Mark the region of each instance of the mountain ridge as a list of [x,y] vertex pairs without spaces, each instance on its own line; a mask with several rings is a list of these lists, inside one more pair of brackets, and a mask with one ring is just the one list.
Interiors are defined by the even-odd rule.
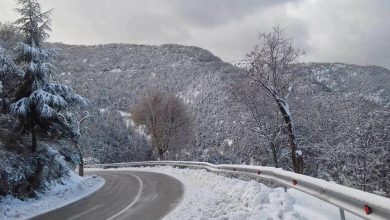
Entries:
[[[91,100],[91,105],[88,109],[92,116],[86,123],[80,143],[87,157],[95,158],[103,162],[117,162],[155,159],[147,137],[129,124],[129,119],[121,116],[123,112],[130,113],[133,107],[148,90],[155,89],[170,92],[182,98],[187,104],[193,116],[194,133],[188,145],[180,149],[171,149],[163,156],[170,160],[194,160],[215,163],[252,163],[265,166],[273,166],[269,142],[256,132],[256,127],[251,113],[240,94],[240,90],[254,89],[252,98],[266,101],[261,104],[264,118],[264,127],[275,126],[278,120],[275,111],[275,103],[262,91],[240,83],[247,70],[223,61],[205,49],[171,44],[156,46],[125,44],[115,44],[91,46],[72,46],[59,44],[53,45],[62,49],[62,56],[55,64],[59,72],[57,79],[70,85],[80,94]],[[374,183],[381,188],[369,189],[372,191],[386,189],[389,169],[386,157],[389,153],[386,147],[388,119],[386,115],[390,104],[390,75],[388,70],[383,67],[350,65],[341,63],[302,63],[293,65],[296,76],[293,90],[289,98],[289,104],[297,133],[297,139],[304,154],[305,163],[309,164],[305,169],[305,174],[337,182],[346,185],[359,188],[362,182],[358,173],[368,172],[366,176],[379,174],[383,176],[381,183]],[[282,133],[275,143],[278,147],[277,155],[280,159],[279,163],[283,169],[290,170],[289,151],[286,135],[282,128]],[[374,172],[362,170],[354,163],[364,157],[372,163],[380,159],[382,162],[370,167]],[[373,137],[368,154],[361,154],[365,151],[360,143],[361,131],[367,132],[367,136]],[[378,178],[371,176],[372,181]],[[361,130],[362,126],[369,129]]]
[[[171,91],[191,103],[196,114],[202,114],[201,118],[208,117],[205,113],[204,109],[198,108],[199,103],[203,103],[202,107],[209,110],[211,114],[218,114],[216,110],[208,107],[204,104],[213,96],[212,107],[216,103],[220,105],[219,110],[225,109],[222,99],[226,99],[231,96],[231,86],[237,76],[245,71],[221,60],[208,51],[198,47],[169,44],[158,46],[127,44],[115,44],[84,46],[79,46],[60,44],[56,44],[52,46],[59,47],[63,52],[61,60],[56,63],[60,74],[60,78],[91,100],[98,109],[114,107],[118,110],[128,112],[140,97],[144,93],[149,89],[159,89]],[[306,63],[301,65],[300,70],[304,76],[301,80],[313,80],[325,87],[356,93],[359,89],[350,90],[349,84],[359,85],[363,82],[370,82],[365,88],[367,100],[381,100],[385,106],[389,105],[390,95],[386,87],[390,89],[390,80],[381,78],[389,76],[390,71],[381,67],[351,65],[340,63]],[[371,74],[379,79],[366,78]],[[242,107],[236,106],[237,112],[241,112]],[[376,88],[370,88],[375,84]],[[219,132],[216,136],[221,137]],[[219,140],[218,144],[224,141]],[[222,119],[217,121],[226,121]],[[214,142],[210,140],[209,144]],[[201,95],[205,92],[209,93]]]

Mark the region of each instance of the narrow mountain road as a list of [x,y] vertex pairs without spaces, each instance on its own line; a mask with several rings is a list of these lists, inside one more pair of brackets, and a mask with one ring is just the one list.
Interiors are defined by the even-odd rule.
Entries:
[[180,202],[184,189],[182,183],[176,179],[170,176],[164,174],[151,172],[125,171],[94,171],[93,173],[102,177],[105,179],[105,185],[99,190],[87,197],[63,207],[41,215],[31,218],[34,220],[75,220],[79,219],[88,220],[98,220],[102,219],[113,220],[132,220],[152,220],[161,219],[167,214]]

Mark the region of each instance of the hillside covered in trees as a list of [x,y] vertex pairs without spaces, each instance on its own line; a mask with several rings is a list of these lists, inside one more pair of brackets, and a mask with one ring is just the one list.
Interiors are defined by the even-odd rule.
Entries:
[[[245,61],[232,64],[226,63],[206,50],[200,48],[176,45],[149,46],[139,45],[115,44],[91,46],[82,46],[55,44],[50,46],[62,48],[62,56],[56,64],[60,73],[59,78],[74,88],[91,101],[90,113],[94,116],[86,124],[86,128],[81,139],[81,144],[87,156],[102,162],[112,162],[156,159],[151,150],[149,139],[141,129],[135,127],[129,114],[134,106],[148,89],[157,89],[170,92],[183,99],[190,107],[194,120],[193,139],[185,146],[167,152],[167,159],[208,161],[214,163],[251,163],[268,166],[274,166],[273,151],[280,166],[288,170],[292,170],[289,160],[289,149],[284,128],[277,117],[277,113],[268,96],[260,91],[251,91],[249,86],[241,85],[240,75],[247,71]],[[389,141],[390,71],[384,68],[375,66],[360,66],[337,63],[303,63],[294,65],[294,70],[297,74],[289,100],[297,132],[297,139],[304,154],[305,164],[305,174],[338,182],[342,184],[382,194],[389,193],[390,148]],[[264,103],[259,120],[264,126],[258,127],[252,116],[249,100],[259,104]]]

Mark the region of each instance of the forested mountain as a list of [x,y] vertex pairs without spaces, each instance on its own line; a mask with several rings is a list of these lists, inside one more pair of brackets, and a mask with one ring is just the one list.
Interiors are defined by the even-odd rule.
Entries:
[[[238,71],[242,71],[222,61],[207,51],[196,47],[185,47],[176,45],[152,46],[124,45],[115,44],[99,46],[78,46],[54,45],[63,49],[63,56],[57,65],[61,73],[61,79],[74,86],[76,90],[87,96],[94,105],[94,116],[99,117],[106,112],[113,112],[117,111],[130,112],[133,106],[141,96],[151,89],[158,89],[171,92],[183,98],[191,106],[195,124],[196,138],[191,147],[187,148],[186,152],[191,151],[191,157],[196,156],[192,153],[196,149],[198,159],[203,152],[203,148],[222,145],[225,139],[234,139],[237,133],[234,129],[238,129],[233,120],[239,109],[235,110],[233,106],[227,107],[231,101],[231,94],[229,88],[230,78]],[[90,140],[87,130],[84,135],[85,140]],[[104,160],[99,154],[93,156]],[[96,145],[85,145],[96,149]],[[97,127],[88,125],[89,129]],[[124,148],[129,147],[125,143]],[[132,161],[135,158],[127,158]],[[171,157],[176,156],[171,153]]]
[[[291,171],[287,134],[274,103],[263,91],[245,81],[245,74],[249,65],[247,61],[236,62],[232,64],[227,63],[202,48],[174,45],[151,46],[119,44],[88,46],[81,46],[58,44],[50,44],[46,46],[61,49],[61,55],[54,64],[57,68],[57,74],[53,80],[69,85],[90,101],[88,112],[92,117],[88,118],[82,126],[80,144],[86,157],[101,162],[116,162],[157,159],[152,149],[149,136],[145,134],[143,129],[135,127],[130,114],[134,107],[149,90],[170,92],[183,99],[190,109],[193,123],[193,134],[188,136],[187,146],[182,146],[178,149],[169,149],[166,155],[167,159],[208,161],[214,163],[251,163],[268,166],[278,166]],[[309,175],[334,181],[357,188],[382,194],[389,193],[390,148],[389,141],[390,72],[384,68],[373,66],[366,67],[336,63],[301,63],[293,66],[296,76],[289,100],[290,108],[297,132],[298,143],[303,152],[305,164],[304,173]],[[0,138],[6,143],[12,133],[12,121],[4,118]],[[13,88],[14,81],[5,75],[1,77],[4,94],[8,94]],[[12,56],[12,50],[4,46],[8,50]],[[85,116],[80,112],[78,118]]]
[[[245,71],[245,61],[234,65],[225,62],[204,49],[177,45],[148,46],[140,45],[116,44],[89,46],[80,46],[57,44],[50,46],[62,48],[62,56],[56,63],[60,80],[65,82],[91,101],[90,111],[93,117],[86,124],[82,136],[81,145],[88,156],[98,159],[102,162],[114,162],[153,159],[148,137],[139,129],[133,127],[128,114],[143,94],[152,88],[171,92],[184,99],[190,107],[194,121],[194,133],[192,143],[180,149],[171,149],[167,157],[172,159],[189,160],[202,160],[217,163],[248,163],[252,161],[260,165],[273,166],[269,148],[270,142],[257,133],[249,110],[240,91],[246,89],[240,81],[241,76]],[[390,151],[389,141],[390,71],[382,67],[350,65],[338,63],[307,63],[294,66],[298,74],[290,99],[291,111],[295,119],[299,143],[305,154],[305,173],[362,189],[380,193],[389,192]],[[289,152],[283,128],[274,142],[278,147],[277,156],[283,169],[291,169],[286,156]],[[262,97],[263,102],[271,102],[265,95],[258,91],[250,91],[244,94],[255,94],[253,100]],[[272,108],[264,107],[264,115],[272,116],[275,112]],[[279,124],[276,119],[263,124]]]

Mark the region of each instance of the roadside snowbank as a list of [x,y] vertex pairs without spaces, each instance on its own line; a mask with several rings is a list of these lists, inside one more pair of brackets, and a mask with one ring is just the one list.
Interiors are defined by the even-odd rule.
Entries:
[[[301,220],[305,219],[312,220],[339,219],[339,209],[318,199],[295,190],[290,190],[286,194],[282,188],[273,189],[255,181],[245,181],[226,177],[202,170],[180,169],[164,166],[160,167],[128,168],[118,168],[124,170],[149,171],[162,173],[170,175],[180,180],[184,184],[185,192],[182,202],[169,214],[163,219],[167,220],[184,219],[198,220],[215,219],[220,220],[224,219],[235,220],[241,220],[245,219],[254,220],[262,219],[269,220],[273,219],[296,220]],[[357,219],[359,218],[346,214],[348,219]]]
[[30,199],[23,201],[10,196],[6,197],[0,201],[0,220],[25,219],[56,209],[78,200],[93,193],[104,185],[104,179],[95,175],[88,175],[84,177],[80,177],[75,174],[71,174],[71,176],[62,180],[64,185],[57,183],[50,186],[50,189],[43,193],[38,194],[38,199]]
[[184,183],[185,189],[185,196],[179,206],[164,219],[222,219],[241,220],[246,219],[250,220],[267,219],[302,219],[300,215],[295,211],[292,205],[294,201],[283,192],[283,189],[271,189],[255,181],[249,181],[249,182],[217,175],[203,170],[177,169],[160,167],[161,171],[179,179]]

